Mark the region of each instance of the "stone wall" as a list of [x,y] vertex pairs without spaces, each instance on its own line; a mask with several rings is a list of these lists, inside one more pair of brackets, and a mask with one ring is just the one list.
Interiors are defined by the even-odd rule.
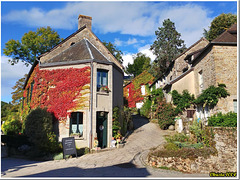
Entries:
[[[178,57],[175,60],[174,66],[173,67],[170,71],[166,78],[168,82],[174,79],[182,74],[184,68],[189,66],[187,62],[183,59],[187,56],[186,55],[196,51],[200,49],[205,47],[209,42],[204,38],[202,38],[190,47],[189,48],[188,50],[183,53]],[[172,77],[171,79],[169,78]]]
[[148,163],[150,166],[161,167],[167,167],[170,169],[175,169],[183,172],[194,173],[201,173],[220,172],[224,173],[229,172],[236,172],[237,170],[237,132],[236,128],[213,128],[213,131],[215,135],[214,138],[215,143],[216,141],[216,148],[218,152],[219,153],[215,156],[211,155],[210,156],[209,158],[199,157],[197,159],[193,160],[186,158],[186,159],[174,157],[164,157],[148,156]]
[[226,113],[230,111],[234,111],[234,106],[233,101],[238,99],[237,98],[237,46],[214,46],[213,48],[215,65],[216,73],[216,82],[218,83],[222,83],[226,85],[226,88],[230,95],[226,98],[219,101],[216,108],[216,111],[220,111],[224,113]]

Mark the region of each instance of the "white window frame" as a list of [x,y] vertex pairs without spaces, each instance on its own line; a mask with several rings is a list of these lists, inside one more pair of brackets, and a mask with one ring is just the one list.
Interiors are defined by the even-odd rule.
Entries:
[[145,85],[141,85],[141,94],[144,95],[146,94]]

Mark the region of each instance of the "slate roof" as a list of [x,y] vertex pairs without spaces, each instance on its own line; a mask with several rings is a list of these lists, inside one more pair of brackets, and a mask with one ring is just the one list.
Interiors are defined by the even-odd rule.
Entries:
[[94,46],[91,42],[86,39],[82,39],[82,40],[76,43],[69,46],[69,48],[57,55],[50,59],[46,61],[41,63],[41,66],[52,65],[56,65],[62,63],[67,64],[71,64],[75,62],[75,61],[79,62],[89,60],[96,60],[105,62],[109,62],[109,60]]

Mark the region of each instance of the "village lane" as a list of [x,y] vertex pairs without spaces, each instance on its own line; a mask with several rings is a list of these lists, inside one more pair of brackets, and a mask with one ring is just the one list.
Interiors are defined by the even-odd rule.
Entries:
[[[87,154],[81,157],[64,160],[49,161],[43,162],[26,161],[21,159],[18,165],[18,159],[2,158],[2,178],[7,177],[144,177],[194,177],[208,177],[208,174],[186,174],[179,172],[154,168],[150,167],[145,164],[146,156],[150,148],[155,147],[164,143],[164,136],[174,132],[161,130],[157,124],[151,123],[146,119],[139,116],[134,116],[134,131],[129,135],[123,148],[115,149],[91,154]],[[14,163],[13,167],[10,163]]]

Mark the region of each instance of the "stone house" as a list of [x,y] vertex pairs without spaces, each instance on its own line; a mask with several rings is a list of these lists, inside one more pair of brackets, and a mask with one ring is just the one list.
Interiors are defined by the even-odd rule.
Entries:
[[140,109],[142,106],[144,102],[144,97],[147,97],[148,95],[149,85],[153,82],[154,78],[146,69],[145,71],[144,71],[133,79],[123,87],[124,94],[124,98],[125,98],[129,106],[127,107]]
[[[192,86],[193,74],[191,69],[191,65],[189,64],[185,61],[185,57],[189,54],[199,50],[205,47],[209,42],[206,38],[201,38],[200,40],[195,43],[175,58],[170,64],[168,68],[165,73],[154,81],[150,86],[151,89],[156,88],[163,88],[166,93],[165,92],[165,95],[167,102],[171,102],[171,96],[167,93],[170,92],[175,89],[181,92],[185,89],[188,89],[190,93],[194,94],[194,89]],[[172,83],[180,80],[178,79],[184,77],[182,76],[186,76],[188,77],[183,80],[182,80],[177,83]]]
[[38,106],[45,107],[54,114],[57,120],[55,124],[55,130],[60,142],[62,138],[75,135],[75,142],[78,147],[86,147],[93,148],[95,138],[97,138],[99,143],[98,146],[102,148],[109,147],[112,139],[112,109],[116,106],[123,108],[123,67],[109,51],[92,31],[92,18],[88,16],[79,15],[78,20],[78,30],[66,38],[57,45],[47,52],[39,56],[29,72],[27,80],[24,86],[25,94],[24,106],[28,105],[29,108],[32,109]]
[[[206,106],[203,111],[203,107],[196,107],[196,118],[206,119],[211,115],[219,111],[226,113],[230,111],[237,112],[237,25],[235,24],[215,39],[210,42],[203,38],[196,43],[175,59],[175,62],[164,75],[164,76],[155,81],[151,86],[157,86],[158,80],[161,87],[166,93],[166,97],[167,101],[171,103],[171,95],[167,93],[173,90],[177,90],[180,94],[185,89],[197,97],[201,94],[203,90],[207,89],[211,85],[217,86],[219,82],[219,84],[225,84],[230,95],[226,98],[220,100],[217,105],[214,109],[210,109]],[[189,112],[188,117],[194,118],[194,114]],[[182,63],[179,66],[178,63]]]

